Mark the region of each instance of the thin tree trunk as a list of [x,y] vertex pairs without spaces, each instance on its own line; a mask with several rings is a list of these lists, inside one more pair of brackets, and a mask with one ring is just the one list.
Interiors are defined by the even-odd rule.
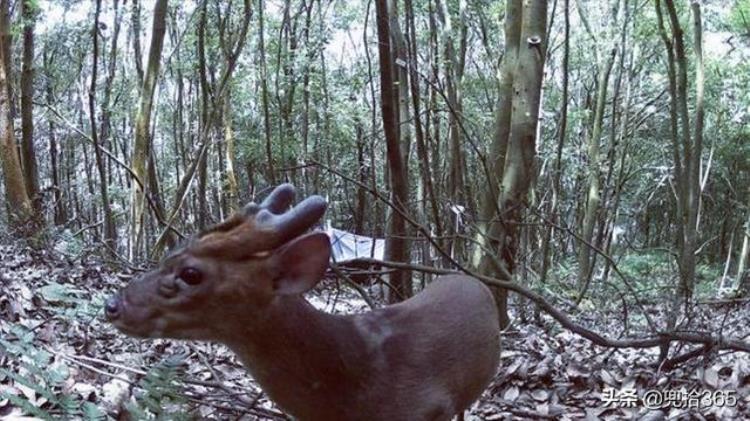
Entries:
[[135,126],[135,136],[131,167],[133,174],[136,179],[132,185],[131,244],[128,256],[132,259],[139,255],[144,245],[144,233],[145,189],[147,185],[147,161],[151,149],[150,128],[153,99],[158,75],[166,25],[167,0],[155,0],[151,42],[147,67],[144,79]]
[[[702,44],[702,30],[700,2],[692,2],[694,30],[694,44],[696,59],[696,82],[695,111],[696,119],[694,136],[691,135],[688,101],[688,68],[682,30],[673,0],[666,0],[665,2],[671,26],[676,74],[676,116],[681,127],[683,177],[677,182],[682,184],[678,192],[678,200],[681,200],[681,212],[678,223],[682,235],[678,238],[680,277],[679,293],[682,298],[689,301],[692,297],[695,280],[698,210],[700,199],[700,178],[704,113],[703,104],[704,78]],[[658,0],[656,9],[660,12]]]
[[34,143],[33,106],[33,93],[34,71],[33,63],[34,55],[34,30],[38,7],[33,0],[21,0],[21,12],[23,23],[23,58],[21,80],[21,106],[22,128],[22,157],[26,189],[37,217],[35,222],[39,224],[43,223],[37,159]]
[[238,184],[235,169],[235,143],[234,134],[232,126],[232,112],[230,95],[224,95],[224,109],[222,114],[223,118],[224,136],[224,141],[226,146],[225,153],[226,189],[227,199],[229,204],[232,209],[238,209],[240,205],[239,203]]
[[[200,132],[206,134],[206,137],[201,139],[207,146],[210,150],[211,144],[211,123],[209,120],[209,115],[211,102],[208,78],[206,56],[206,31],[208,12],[207,10],[208,6],[205,2],[200,11],[200,17],[198,29],[197,47],[198,63],[198,74],[200,90]],[[206,226],[207,212],[206,197],[207,179],[208,153],[200,155],[197,169],[198,173],[198,189],[196,198],[198,207],[197,216],[197,225],[200,230]]]
[[[466,152],[463,142],[459,120],[462,116],[462,97],[461,86],[464,72],[467,41],[467,31],[464,19],[465,15],[466,4],[464,0],[459,1],[459,41],[460,47],[457,52],[454,46],[453,25],[449,10],[445,0],[438,0],[436,10],[438,18],[442,25],[441,31],[443,59],[445,65],[445,82],[448,100],[448,173],[447,188],[449,197],[452,202],[463,207],[469,207],[472,194],[470,187],[466,180],[467,175],[465,158]],[[460,229],[458,225],[459,215],[451,213],[453,220],[453,235],[451,247],[452,254],[459,258],[464,254],[463,241],[460,241]]]
[[271,127],[267,81],[268,75],[266,60],[264,33],[264,0],[259,0],[259,6],[258,12],[259,18],[259,40],[258,42],[260,65],[261,100],[262,104],[264,123],[265,147],[267,166],[267,180],[272,185],[276,185],[276,180],[271,133]]
[[141,28],[141,7],[140,0],[133,0],[131,11],[131,25],[133,49],[136,72],[138,79],[137,79],[139,88],[143,85],[144,77],[144,73],[142,59],[142,52],[140,40]]
[[553,172],[552,193],[552,197],[549,203],[549,209],[547,214],[552,223],[545,227],[545,231],[542,242],[542,266],[540,274],[540,283],[545,285],[550,265],[550,247],[554,226],[551,224],[556,224],[558,220],[558,205],[561,200],[562,188],[561,182],[562,174],[562,153],[567,134],[567,119],[569,96],[569,65],[570,23],[569,0],[564,0],[564,38],[562,66],[562,94],[558,138]]
[[[60,170],[58,167],[58,152],[56,134],[54,119],[51,113],[47,114],[48,126],[50,165],[50,172],[52,180],[51,188],[52,190],[54,201],[53,207],[54,211],[54,225],[63,225],[67,220],[66,204],[63,196],[63,187],[60,182]],[[45,96],[47,104],[54,104],[52,67],[53,60],[53,53],[49,51],[49,46],[46,42],[43,52],[43,58],[45,77]]]
[[[305,22],[302,36],[306,50],[306,58],[303,73],[303,86],[302,91],[303,99],[302,122],[301,132],[302,142],[302,156],[305,161],[308,160],[310,152],[309,142],[310,134],[310,115],[311,111],[310,102],[310,88],[312,64],[317,52],[312,48],[310,38],[310,31],[312,23],[312,12],[314,4],[313,0],[306,0],[304,5],[305,9]],[[357,132],[357,146],[358,158],[360,157],[361,149],[361,123],[358,119],[355,124],[355,129]],[[307,167],[303,166],[301,170],[303,182],[306,186],[310,186],[309,171]],[[361,172],[362,167],[359,167],[358,172]]]
[[354,233],[361,235],[369,234],[364,232],[364,227],[366,223],[367,197],[365,188],[367,181],[367,165],[365,159],[365,149],[366,145],[364,139],[363,129],[361,121],[358,118],[355,122],[357,157],[358,166],[357,170],[359,185],[357,186],[356,199],[356,209],[354,215]]
[[[110,143],[110,134],[112,130],[111,116],[112,112],[111,107],[111,99],[117,65],[118,42],[121,25],[121,13],[118,0],[113,0],[112,4],[114,9],[113,26],[110,49],[107,66],[107,73],[105,81],[103,99],[101,105],[100,140],[102,147],[111,150]],[[106,174],[109,182],[112,180],[112,168],[111,161],[106,161],[108,162]]]
[[[386,259],[399,262],[409,262],[408,242],[404,235],[406,228],[405,220],[400,212],[407,212],[408,206],[408,196],[407,173],[404,165],[401,146],[399,142],[397,127],[396,101],[398,93],[394,85],[391,42],[391,33],[387,0],[376,0],[376,11],[381,90],[381,109],[386,142],[386,151],[392,191],[392,202],[397,209],[392,214],[388,228],[388,233],[386,243]],[[409,297],[412,291],[410,271],[396,271],[391,275],[390,280],[395,292],[389,293],[389,302],[396,302]]]
[[480,202],[480,210],[476,228],[475,247],[472,261],[473,265],[479,272],[487,274],[493,273],[495,268],[490,255],[491,250],[487,247],[491,241],[492,229],[499,224],[497,213],[498,195],[505,165],[512,112],[511,106],[513,82],[520,41],[523,8],[521,2],[517,0],[506,0],[505,33],[505,52],[500,75],[498,99],[495,114],[495,130],[487,158],[486,165],[488,169],[487,180]]
[[[200,108],[203,113],[204,109],[207,114],[200,117],[202,121],[211,122],[217,121],[217,125],[209,124],[202,124],[201,131],[198,137],[200,143],[200,147],[190,166],[186,169],[176,189],[174,197],[174,203],[169,214],[165,219],[166,226],[158,238],[152,249],[152,259],[160,256],[171,235],[171,225],[178,216],[200,165],[207,159],[206,155],[210,145],[209,137],[210,131],[218,127],[217,107],[212,107],[209,112],[208,94],[200,96],[206,102]],[[246,43],[251,14],[251,5],[250,0],[244,0],[244,12],[240,30],[237,33],[235,45],[230,48],[227,42],[224,46],[229,53],[225,52],[226,65],[213,92],[214,98],[220,99],[224,98],[237,65],[239,58]],[[205,26],[205,17],[201,16],[199,25]],[[203,30],[199,26],[199,44],[203,42],[200,35]],[[199,52],[205,48],[202,44],[197,46]],[[203,71],[199,68],[199,74],[204,75]]]
[[97,129],[95,100],[96,94],[96,86],[98,70],[99,48],[98,33],[99,19],[101,7],[101,0],[96,0],[95,14],[92,31],[93,43],[92,73],[91,80],[91,84],[88,95],[89,115],[90,120],[91,136],[94,146],[95,159],[99,177],[100,192],[102,203],[102,208],[104,215],[104,238],[109,250],[113,250],[116,246],[116,227],[109,199],[108,186],[108,179],[105,165],[100,147]]
[[[221,97],[223,134],[225,146],[224,164],[219,169],[225,172],[225,195],[231,208],[239,209],[238,185],[235,167],[235,144],[234,133],[232,125],[231,88]],[[252,9],[250,0],[244,0],[244,17],[241,29],[236,33],[240,34],[235,41],[231,35],[235,33],[224,24],[220,25],[220,45],[227,68],[225,75],[227,84],[231,85],[232,72],[229,68],[233,66],[238,57],[234,55],[242,49],[246,41]],[[226,13],[230,13],[232,9],[228,9]],[[236,45],[232,45],[233,41]]]
[[[740,253],[737,274],[737,281],[738,289],[743,296],[750,295],[750,274],[747,273],[748,261],[750,258],[750,211],[748,211],[748,216],[743,231],[743,241]],[[750,192],[750,188],[748,188],[748,192]]]
[[429,204],[433,223],[435,228],[435,235],[438,237],[442,236],[443,229],[439,212],[439,208],[437,200],[435,196],[429,157],[421,117],[421,111],[420,98],[421,94],[418,76],[418,60],[416,42],[416,33],[412,0],[405,0],[405,8],[408,24],[410,84],[413,110],[418,159],[419,166],[422,183],[425,191],[425,198]]
[[601,169],[600,154],[601,137],[605,106],[607,101],[607,93],[611,71],[615,60],[617,49],[612,45],[599,69],[593,126],[588,141],[588,176],[587,180],[588,186],[583,220],[581,224],[581,235],[582,241],[579,247],[578,259],[579,267],[578,284],[581,291],[587,288],[593,269],[591,261],[591,247],[596,221],[599,213],[601,197],[600,174]]

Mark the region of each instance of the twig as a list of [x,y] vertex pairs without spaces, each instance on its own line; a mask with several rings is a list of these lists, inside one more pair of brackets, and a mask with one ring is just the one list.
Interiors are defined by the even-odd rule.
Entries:
[[372,309],[376,308],[375,304],[364,289],[364,288],[354,281],[339,268],[337,264],[331,263],[329,266],[332,271],[336,274],[338,278],[342,279],[351,287],[356,290],[369,307]]
[[45,347],[48,351],[56,355],[65,360],[74,364],[92,371],[98,374],[112,378],[126,383],[132,386],[136,386],[136,383],[128,379],[115,374],[113,374],[103,370],[101,370],[91,365],[77,360],[77,359],[65,354],[52,350],[51,348]]

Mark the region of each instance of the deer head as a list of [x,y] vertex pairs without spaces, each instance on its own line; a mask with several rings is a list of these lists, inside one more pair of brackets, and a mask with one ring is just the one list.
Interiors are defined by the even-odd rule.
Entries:
[[234,216],[202,233],[183,246],[170,252],[155,269],[143,275],[108,300],[105,307],[106,316],[118,329],[132,336],[144,337],[209,340],[221,341],[234,334],[235,327],[229,327],[225,320],[233,314],[242,314],[241,320],[264,318],[264,309],[278,297],[302,293],[313,287],[321,278],[327,266],[330,252],[329,240],[324,233],[303,234],[324,214],[327,204],[321,196],[310,196],[288,211],[296,190],[288,183],[277,187],[260,205],[250,203]]

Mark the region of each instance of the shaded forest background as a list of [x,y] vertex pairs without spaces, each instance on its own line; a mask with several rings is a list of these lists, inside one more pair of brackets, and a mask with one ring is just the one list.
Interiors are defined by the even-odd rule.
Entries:
[[[326,219],[336,228],[387,240],[386,260],[406,265],[390,274],[389,302],[408,297],[429,279],[418,265],[470,272],[535,290],[577,317],[604,307],[621,306],[624,337],[649,332],[651,342],[614,344],[660,348],[659,362],[675,355],[668,340],[681,340],[707,347],[721,341],[720,329],[691,326],[696,309],[707,301],[746,304],[750,288],[750,1],[587,0],[521,1],[458,0],[350,1],[323,0],[97,1],[1,0],[0,5],[0,133],[2,164],[2,232],[8,243],[23,238],[36,248],[49,249],[73,261],[95,255],[114,268],[140,269],[159,259],[167,249],[228,216],[242,204],[262,197],[281,181],[295,183],[301,195],[322,194],[330,201]],[[521,300],[514,311],[523,321],[535,315]],[[719,349],[750,349],[739,341],[719,344]],[[496,295],[502,310],[507,298],[499,289]],[[500,311],[504,326],[511,322],[506,311]]]
[[[131,261],[159,257],[165,247],[228,216],[233,209],[283,180],[297,184],[303,193],[324,192],[331,203],[328,216],[334,225],[363,235],[384,237],[390,209],[373,195],[387,196],[391,190],[381,116],[374,4],[339,2],[132,2],[19,2],[4,3],[7,99],[4,106],[20,158],[25,193],[37,222],[32,229],[23,218],[7,231],[30,229],[71,252],[104,245],[114,257]],[[704,7],[701,106],[703,143],[684,149],[681,135],[693,136],[697,108],[693,21],[688,7],[670,2],[657,15],[653,2],[572,2],[566,19],[562,1],[549,3],[549,35],[534,175],[522,224],[518,266],[527,280],[577,266],[583,278],[609,276],[609,264],[582,244],[586,242],[618,259],[650,259],[669,266],[681,247],[674,241],[681,226],[680,183],[698,170],[695,249],[702,280],[737,279],[748,217],[747,25],[745,2],[710,2]],[[504,3],[476,1],[400,3],[390,11],[397,99],[398,134],[408,186],[408,213],[424,230],[407,227],[412,253],[421,261],[444,266],[431,246],[438,246],[458,262],[472,263],[487,183],[490,151],[502,82]],[[664,47],[675,42],[673,26],[680,30],[682,59]],[[6,220],[20,211],[9,199],[3,213]],[[674,158],[700,162],[680,172]],[[670,100],[670,82],[684,99]],[[144,186],[144,199],[133,192]],[[6,180],[4,195],[13,196]]]

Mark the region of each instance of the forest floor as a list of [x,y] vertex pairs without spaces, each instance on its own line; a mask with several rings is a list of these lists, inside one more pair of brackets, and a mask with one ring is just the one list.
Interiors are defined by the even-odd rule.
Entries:
[[[156,413],[162,419],[287,419],[265,397],[229,351],[220,345],[161,340],[147,341],[132,339],[119,333],[103,319],[102,306],[106,298],[133,275],[111,271],[97,258],[86,256],[66,257],[59,252],[34,250],[6,241],[0,251],[0,419],[16,419],[24,415],[42,419],[129,419],[140,419]],[[605,349],[562,329],[543,315],[538,323],[517,321],[509,332],[503,334],[501,363],[496,378],[466,419],[498,420],[508,419],[750,419],[750,360],[744,353],[706,352],[667,371],[655,366],[657,349]],[[740,338],[747,337],[750,324],[750,305],[744,302],[729,304],[706,304],[696,318],[702,328]],[[330,281],[309,296],[314,305],[335,312],[365,312],[365,302],[350,289]],[[608,312],[597,309],[578,314],[577,321],[597,331],[615,335],[623,329],[623,314],[620,309]],[[653,316],[664,310],[654,305]],[[677,354],[693,349],[685,346]]]

